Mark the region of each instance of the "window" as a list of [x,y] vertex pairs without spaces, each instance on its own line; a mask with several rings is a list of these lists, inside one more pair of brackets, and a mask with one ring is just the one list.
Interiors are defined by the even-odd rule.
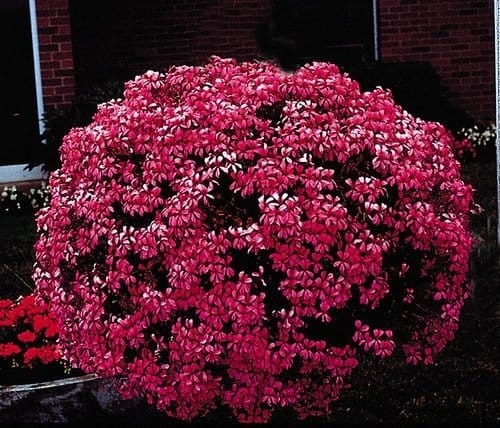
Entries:
[[261,48],[267,56],[276,57],[285,65],[296,66],[312,60],[329,61],[342,65],[350,65],[362,62],[370,62],[375,60],[374,15],[372,0],[353,0],[347,1],[339,0],[274,0],[272,17],[266,24],[261,35]]
[[2,91],[0,99],[0,124],[2,143],[0,158],[0,165],[23,164],[29,159],[29,153],[31,149],[38,140],[39,134],[37,119],[37,109],[30,21],[29,6],[28,0],[1,0],[0,5],[0,41],[2,48],[2,59],[0,63],[0,82],[2,82]]

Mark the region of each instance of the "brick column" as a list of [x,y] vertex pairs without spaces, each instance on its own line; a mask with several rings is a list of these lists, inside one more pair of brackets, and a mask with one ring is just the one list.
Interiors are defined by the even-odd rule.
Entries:
[[75,88],[71,34],[71,30],[69,10],[69,0],[36,0],[39,45],[44,104],[47,109],[60,107],[71,103],[75,94]]

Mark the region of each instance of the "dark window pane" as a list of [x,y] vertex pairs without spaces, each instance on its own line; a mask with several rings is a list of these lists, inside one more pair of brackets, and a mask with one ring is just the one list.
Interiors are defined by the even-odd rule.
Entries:
[[263,29],[261,40],[263,51],[269,56],[277,58],[293,67],[314,60],[335,62],[340,65],[351,65],[365,61],[369,62],[374,60],[374,36],[372,0],[362,0],[339,1],[331,0],[275,0],[272,17]]
[[28,0],[1,0],[0,5],[0,43],[2,51],[2,58],[0,62],[0,82],[2,82],[2,89],[0,99],[0,122],[1,138],[0,165],[26,163],[29,158],[29,152],[37,140],[38,136],[37,115],[30,22],[28,4]]

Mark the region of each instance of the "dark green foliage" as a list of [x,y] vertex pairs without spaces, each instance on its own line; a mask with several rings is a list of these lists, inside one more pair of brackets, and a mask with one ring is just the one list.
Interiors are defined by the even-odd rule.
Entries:
[[474,125],[473,119],[462,109],[451,103],[449,89],[445,87],[437,71],[430,63],[420,62],[377,62],[343,67],[351,76],[360,83],[362,90],[367,91],[372,90],[378,86],[391,90],[396,102],[401,105],[410,113],[425,120],[438,121],[456,134],[463,128]]
[[30,170],[41,164],[43,171],[54,171],[60,167],[59,150],[64,136],[68,133],[71,128],[85,126],[91,122],[93,116],[97,110],[97,105],[115,98],[121,97],[123,93],[123,83],[113,81],[109,81],[102,84],[91,86],[79,94],[71,105],[66,106],[48,111],[44,116],[45,131],[40,137],[40,139],[31,153],[31,158],[26,169]]

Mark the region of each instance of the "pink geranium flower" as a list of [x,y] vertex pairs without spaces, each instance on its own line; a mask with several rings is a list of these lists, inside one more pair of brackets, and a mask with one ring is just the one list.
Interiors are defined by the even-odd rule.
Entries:
[[[126,83],[123,98],[100,106],[90,126],[71,130],[61,148],[62,168],[51,175],[52,204],[38,213],[39,237],[34,277],[39,300],[49,303],[60,331],[61,354],[72,364],[105,376],[123,376],[119,390],[126,398],[143,395],[165,413],[187,420],[206,413],[221,403],[231,409],[238,421],[267,422],[276,408],[288,406],[301,418],[328,413],[358,363],[357,353],[369,352],[373,358],[389,358],[400,348],[409,364],[430,364],[456,332],[461,309],[471,290],[466,279],[472,239],[467,218],[474,210],[471,187],[464,184],[453,151],[460,147],[442,126],[413,117],[396,104],[388,91],[361,92],[358,84],[332,64],[312,63],[289,75],[267,62],[244,63],[213,57],[207,65],[173,67],[164,73],[150,71]],[[37,317],[32,330],[52,337],[55,328]],[[38,349],[26,357],[28,361],[49,360],[51,351]],[[12,314],[3,314],[0,300],[0,326],[12,323]]]

